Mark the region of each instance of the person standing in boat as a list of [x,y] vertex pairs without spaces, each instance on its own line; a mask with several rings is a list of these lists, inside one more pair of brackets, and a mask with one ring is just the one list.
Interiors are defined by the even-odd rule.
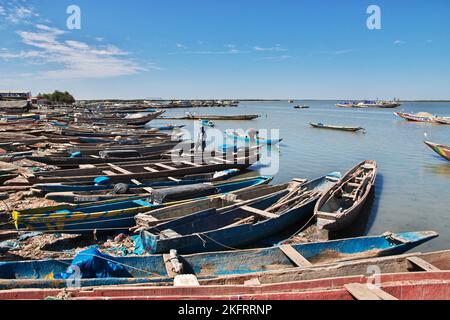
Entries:
[[206,143],[207,135],[206,131],[205,126],[202,125],[200,131],[198,135],[195,151],[197,152],[199,147],[201,147],[202,153],[202,160],[204,163],[204,154],[206,147]]

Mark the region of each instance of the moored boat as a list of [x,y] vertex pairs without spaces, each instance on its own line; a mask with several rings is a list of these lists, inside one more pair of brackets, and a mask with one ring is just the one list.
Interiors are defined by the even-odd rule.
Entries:
[[339,180],[340,176],[335,174],[321,177],[315,180],[302,184],[292,184],[290,189],[285,189],[270,195],[262,197],[249,204],[239,205],[230,209],[218,212],[215,208],[206,210],[201,210],[197,212],[175,220],[157,225],[141,232],[141,238],[144,248],[151,253],[163,253],[168,252],[172,249],[176,249],[180,253],[189,253],[222,250],[249,244],[282,231],[311,216],[316,202],[322,193],[334,185]]
[[325,193],[323,195],[316,204],[314,211],[315,216],[317,220],[317,226],[321,229],[325,229],[329,231],[336,231],[341,230],[349,226],[352,222],[356,220],[360,213],[362,208],[374,186],[377,173],[377,165],[375,161],[371,160],[367,160],[360,163],[353,168],[335,185]]
[[226,135],[234,140],[241,141],[247,143],[254,143],[257,145],[274,145],[278,144],[284,140],[282,138],[276,139],[270,139],[262,138],[260,137],[256,134],[251,137],[248,135],[244,136],[240,135],[234,131],[226,131]]
[[159,190],[152,190],[147,197],[137,196],[119,200],[113,200],[74,205],[63,205],[15,211],[11,214],[17,230],[82,233],[94,230],[125,230],[135,225],[134,218],[136,214],[154,209],[179,203],[192,201],[199,197],[219,197],[236,190],[251,188],[268,183],[273,178],[262,176],[253,178],[245,178],[233,181],[214,184],[208,183],[176,187]]
[[328,129],[337,130],[354,132],[361,131],[365,132],[365,129],[361,127],[349,126],[344,126],[330,125],[319,123],[310,123],[311,126],[315,128]]
[[[204,253],[188,255],[178,255],[176,249],[167,255],[132,256],[126,257],[114,257],[103,254],[94,248],[79,253],[75,259],[21,261],[13,262],[0,262],[0,289],[21,288],[67,288],[67,278],[73,273],[68,270],[69,266],[78,265],[81,277],[76,281],[82,287],[140,283],[171,284],[175,276],[182,274],[193,274],[200,280],[215,277],[250,274],[256,274],[262,272],[289,271],[299,267],[307,269],[329,264],[373,257],[385,256],[403,253],[425,242],[437,237],[437,233],[430,231],[423,231],[354,238],[321,242],[317,242],[257,249]],[[91,263],[78,264],[84,260]]]
[[427,141],[423,142],[443,158],[449,161],[450,161],[450,146],[445,145],[441,144],[437,144],[432,142]]
[[399,112],[395,112],[394,114],[406,120],[414,122],[419,122],[434,123],[436,122],[435,118],[436,117],[431,114],[426,112],[422,112],[415,114],[405,113]]

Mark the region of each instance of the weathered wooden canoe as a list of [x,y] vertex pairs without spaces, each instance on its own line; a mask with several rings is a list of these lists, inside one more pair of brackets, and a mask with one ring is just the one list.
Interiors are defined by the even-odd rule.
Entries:
[[367,160],[360,163],[353,168],[335,185],[325,193],[323,195],[316,204],[314,211],[317,221],[317,227],[331,231],[336,231],[341,230],[349,226],[359,215],[363,206],[372,190],[375,183],[377,172],[377,165],[375,161],[371,160]]
[[241,120],[252,120],[256,119],[260,117],[260,115],[201,115],[189,114],[183,117],[164,117],[161,119],[176,120],[226,120],[230,120],[234,121]]
[[263,185],[256,188],[234,191],[228,194],[224,197],[218,197],[210,199],[200,199],[167,207],[156,209],[149,212],[141,213],[135,216],[136,224],[136,231],[146,230],[156,225],[202,211],[214,209],[219,213],[224,212],[245,205],[251,205],[259,200],[286,190],[292,190],[296,185],[305,183],[308,180],[297,178],[288,183],[276,185]]
[[227,136],[231,137],[233,140],[240,141],[247,143],[252,143],[252,142],[258,145],[275,145],[280,143],[284,139],[264,139],[266,138],[251,139],[250,137],[237,135],[236,133],[232,132],[226,132]]
[[[149,187],[151,188],[166,187],[180,185],[200,183],[224,180],[228,179],[240,173],[241,171],[237,169],[224,170],[224,171],[190,175],[184,176],[177,179],[171,178],[164,178],[147,181],[141,181],[141,185],[132,184],[127,186],[130,190],[137,188],[145,188]],[[113,192],[116,185],[114,184],[100,184],[100,185],[92,183],[88,184],[69,183],[71,182],[62,184],[60,183],[38,184],[33,185],[32,188],[45,193],[52,192],[98,192]]]
[[[243,286],[209,286],[205,287],[192,284],[188,286],[184,285],[180,277],[181,284],[174,287],[136,287],[100,288],[87,292],[80,290],[70,292],[73,296],[72,300],[218,300],[249,300],[253,301],[258,300],[448,300],[448,292],[450,288],[450,271],[433,271],[431,272],[421,272],[380,275],[378,284],[373,284],[370,276],[359,276],[336,278],[329,278],[318,281],[306,281],[264,285],[250,284]],[[42,299],[46,296],[55,296],[63,291],[40,290],[31,292],[23,292],[22,296],[31,299]]]
[[311,126],[315,128],[328,129],[345,131],[354,132],[361,131],[365,131],[365,129],[361,127],[349,126],[342,126],[330,125],[319,123],[310,123]]
[[197,197],[219,197],[233,191],[256,187],[271,181],[271,177],[260,176],[255,178],[244,178],[229,182],[218,183],[214,185],[210,183],[173,187],[172,189],[154,190],[146,197],[131,197],[127,199],[104,201],[75,205],[69,204],[17,211],[13,211],[12,218],[17,230],[76,233],[90,232],[94,230],[125,230],[135,225],[134,218],[136,214],[165,206],[169,206],[184,202],[193,201]]
[[423,142],[428,146],[434,151],[442,157],[447,160],[450,161],[450,146],[442,145],[443,144],[438,144],[427,141]]
[[[162,179],[159,181],[152,181],[138,185],[134,184],[130,185],[124,184],[107,185],[107,186],[102,185],[84,186],[84,188],[98,188],[98,190],[84,191],[79,191],[75,192],[71,191],[60,191],[48,193],[44,198],[61,203],[82,203],[95,202],[109,200],[113,200],[120,201],[120,200],[136,196],[145,197],[154,190],[159,190],[167,188],[172,188],[178,186],[186,186],[191,185],[195,187],[196,184],[211,182],[215,184],[222,183],[226,181],[230,183],[236,181],[243,180],[238,178],[237,179],[227,180],[227,179],[236,174],[237,169],[230,169],[228,174],[224,174],[216,178],[216,175],[212,173],[193,175],[189,178],[183,177],[180,179],[170,178]],[[57,190],[58,186],[54,184],[52,188]],[[186,189],[188,193],[193,190]],[[81,189],[83,186],[75,186]],[[104,190],[100,190],[103,186]],[[105,189],[106,186],[110,189]],[[71,186],[65,186],[66,188]]]
[[437,122],[435,120],[435,116],[425,112],[414,114],[398,112],[395,112],[394,114],[400,117],[409,121],[418,122],[422,122],[433,123]]
[[149,180],[157,178],[182,176],[194,174],[220,171],[230,169],[245,169],[257,162],[257,156],[248,156],[234,159],[234,161],[220,158],[206,159],[204,163],[194,163],[187,160],[179,162],[166,161],[137,163],[138,162],[125,163],[121,163],[120,167],[113,164],[104,166],[100,166],[90,169],[68,170],[60,170],[36,173],[36,176],[27,178],[29,182],[35,184],[39,183],[72,182],[85,182],[90,183],[100,176],[107,176],[112,183],[117,182],[127,182],[133,179],[144,180]]
[[149,122],[157,118],[165,112],[164,110],[160,110],[152,113],[150,113],[141,117],[133,118],[119,117],[113,116],[91,117],[79,117],[77,118],[79,122],[88,123],[96,122],[100,122],[110,124],[116,124],[139,125],[144,125]]
[[313,181],[298,185],[261,198],[250,204],[243,205],[224,211],[218,212],[215,208],[199,212],[168,222],[159,224],[152,228],[141,232],[141,240],[146,250],[151,253],[166,253],[175,248],[180,253],[188,253],[225,250],[252,243],[280,232],[311,216],[316,202],[322,194],[336,183],[340,177],[332,176],[324,176]]
[[310,280],[317,280],[330,277],[343,277],[367,274],[375,265],[380,274],[393,273],[401,273],[427,271],[434,271],[445,270],[450,271],[450,250],[439,251],[423,253],[418,252],[405,254],[352,260],[322,265],[302,266],[286,269],[244,274],[228,275],[207,279],[200,280],[201,285],[242,285],[255,280],[263,284]]
[[[80,278],[77,284],[82,287],[140,283],[171,283],[174,277],[180,274],[194,274],[199,280],[214,277],[249,274],[278,270],[288,271],[299,266],[307,268],[345,261],[374,257],[400,254],[436,237],[438,233],[430,232],[413,232],[355,238],[259,249],[215,252],[180,256],[173,252],[169,255],[132,256],[128,257],[107,257],[109,266],[114,265],[123,267],[120,277],[108,278]],[[44,260],[9,262],[0,262],[0,289],[23,288],[67,288],[67,279],[57,279],[59,274],[64,274],[73,263],[69,258],[60,260]],[[87,257],[93,257],[101,266],[104,259],[98,254],[89,253]],[[102,270],[97,268],[96,272],[101,273]],[[81,256],[88,253],[80,252]],[[79,269],[83,274],[86,270]]]

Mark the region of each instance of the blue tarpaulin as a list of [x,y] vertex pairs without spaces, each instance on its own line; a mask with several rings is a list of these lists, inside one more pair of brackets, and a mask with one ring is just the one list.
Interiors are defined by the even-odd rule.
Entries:
[[77,254],[73,260],[67,272],[55,274],[55,278],[67,279],[71,277],[78,276],[83,279],[91,278],[132,277],[122,264],[117,263],[115,258],[101,252],[94,246]]

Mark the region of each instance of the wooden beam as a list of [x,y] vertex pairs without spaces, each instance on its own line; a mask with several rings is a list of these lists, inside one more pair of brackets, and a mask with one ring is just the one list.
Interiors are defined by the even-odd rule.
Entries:
[[278,218],[279,216],[275,214],[261,210],[248,206],[243,206],[239,208],[241,209],[252,213],[253,213],[257,214],[266,218]]
[[384,291],[378,287],[374,285],[369,283],[365,284],[357,283],[344,284],[345,289],[357,300],[398,300],[398,299]]
[[312,266],[312,264],[290,245],[281,245],[279,248],[287,257],[299,267],[308,267]]
[[102,171],[105,175],[110,176],[114,176],[118,174],[111,171],[105,170],[106,171]]
[[433,265],[422,259],[418,257],[411,257],[406,259],[415,266],[425,271],[441,271],[441,270]]
[[113,169],[123,174],[131,174],[133,173],[120,167],[116,165],[110,163],[106,164],[111,167]]
[[151,172],[160,172],[158,170],[148,167],[144,167],[145,170]]
[[176,168],[166,165],[160,163],[156,163],[153,165],[169,170],[176,170]]
[[193,163],[194,162],[186,161],[181,161],[181,163],[194,166],[196,167],[200,167],[201,165]]

